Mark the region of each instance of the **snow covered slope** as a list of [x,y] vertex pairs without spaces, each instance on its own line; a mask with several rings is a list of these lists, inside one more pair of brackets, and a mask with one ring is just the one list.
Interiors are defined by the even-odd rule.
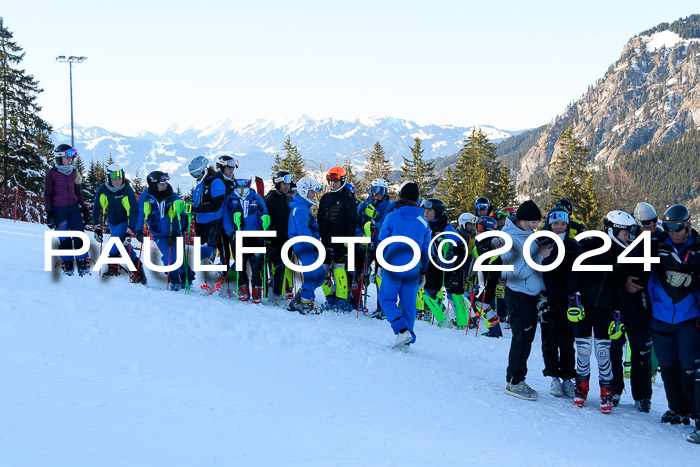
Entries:
[[394,338],[388,323],[350,315],[301,316],[278,308],[238,304],[223,298],[163,291],[151,271],[149,288],[128,284],[125,277],[58,277],[43,270],[43,226],[0,220],[1,269],[0,294],[0,466],[218,465],[487,465],[697,465],[700,449],[683,438],[691,429],[658,423],[666,404],[660,380],[656,382],[651,414],[637,413],[628,392],[611,415],[600,414],[595,393],[584,410],[548,395],[549,379],[543,378],[539,336],[533,348],[528,381],[541,395],[536,403],[505,396],[505,368],[510,339],[493,340],[417,323],[418,341],[407,355],[388,349]]

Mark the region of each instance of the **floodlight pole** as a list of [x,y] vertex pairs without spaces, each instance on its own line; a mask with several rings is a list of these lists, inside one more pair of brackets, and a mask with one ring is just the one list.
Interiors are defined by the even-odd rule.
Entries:
[[56,61],[61,62],[69,62],[69,72],[70,94],[70,100],[71,122],[71,147],[75,148],[74,137],[74,121],[73,104],[72,81],[72,63],[80,63],[87,59],[87,57],[81,56],[56,56]]

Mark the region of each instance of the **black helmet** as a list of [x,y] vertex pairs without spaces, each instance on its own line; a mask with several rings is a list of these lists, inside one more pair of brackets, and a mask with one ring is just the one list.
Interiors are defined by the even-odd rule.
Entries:
[[153,193],[157,192],[157,184],[162,182],[166,182],[170,179],[169,174],[165,173],[161,171],[153,171],[147,175],[147,183],[150,191]]
[[475,209],[474,213],[478,215],[478,211],[482,210],[486,210],[487,211],[487,215],[490,215],[493,209],[493,208],[488,198],[487,198],[483,196],[480,196],[476,198],[475,203]]
[[442,200],[435,198],[430,198],[422,201],[421,206],[425,209],[433,209],[435,212],[435,220],[430,222],[444,223],[448,222],[447,221],[446,208],[444,203]]
[[562,207],[567,210],[568,213],[571,214],[573,213],[573,203],[567,198],[562,198],[557,202],[556,206],[558,207]]
[[217,158],[216,162],[216,166],[218,170],[223,170],[224,167],[229,166],[234,168],[234,169],[238,167],[238,160],[228,155],[224,155]]
[[295,183],[295,179],[294,175],[287,171],[279,170],[275,174],[272,180],[276,190],[279,190],[281,183],[290,183],[290,189],[296,186]]
[[77,151],[71,146],[67,144],[60,144],[54,149],[54,153],[55,159],[57,165],[62,165],[62,157],[68,157],[72,159],[78,156]]
[[689,210],[684,205],[677,204],[668,208],[664,214],[662,224],[664,231],[672,231],[677,232],[691,227]]

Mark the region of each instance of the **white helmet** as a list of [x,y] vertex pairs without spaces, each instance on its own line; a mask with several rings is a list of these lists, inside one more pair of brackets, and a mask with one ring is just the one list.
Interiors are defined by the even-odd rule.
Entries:
[[189,163],[188,168],[189,172],[195,179],[199,179],[200,176],[206,171],[209,164],[209,160],[203,156],[198,156]]
[[388,181],[382,178],[375,178],[371,183],[368,189],[371,194],[380,194],[385,195],[388,191]]
[[631,231],[637,224],[633,216],[621,210],[612,210],[605,217],[603,223],[605,231],[613,241],[625,249],[628,245],[621,243],[616,236],[620,230],[627,230]]
[[321,191],[321,186],[313,179],[309,177],[302,177],[296,184],[296,191],[298,195],[307,201],[314,205],[318,204],[317,199],[308,199],[308,194],[311,190],[319,194]]
[[462,230],[466,230],[466,225],[470,223],[475,223],[476,217],[474,214],[470,213],[464,213],[459,216],[458,221],[459,226]]

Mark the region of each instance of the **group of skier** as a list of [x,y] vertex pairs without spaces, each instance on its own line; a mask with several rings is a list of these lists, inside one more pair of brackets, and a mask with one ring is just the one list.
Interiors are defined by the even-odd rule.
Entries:
[[[689,424],[695,418],[696,429],[687,439],[700,443],[700,243],[686,207],[676,204],[665,212],[659,227],[656,211],[648,203],[639,203],[632,214],[617,210],[606,214],[601,235],[574,240],[586,227],[573,216],[573,203],[564,197],[543,217],[539,207],[529,199],[516,208],[495,209],[486,197],[477,197],[473,213],[462,213],[453,227],[442,199],[422,198],[417,184],[409,180],[399,187],[397,200],[390,200],[388,180],[377,178],[370,183],[367,200],[359,203],[342,167],[332,167],[325,175],[329,190],[321,196],[322,186],[310,176],[296,180],[290,172],[278,171],[272,176],[273,187],[263,198],[253,187],[253,176],[243,176],[234,157],[220,156],[214,169],[202,155],[189,162],[189,172],[196,180],[192,203],[184,203],[173,190],[167,173],[156,171],[147,174],[148,188],[137,198],[119,165],[107,167],[107,180],[98,191],[90,221],[100,242],[106,220],[112,236],[144,242],[146,228],[158,247],[163,265],[172,265],[178,256],[179,236],[189,240],[192,221],[200,241],[202,262],[219,262],[226,269],[218,280],[238,286],[233,290],[239,301],[289,300],[288,309],[302,314],[358,310],[388,321],[396,337],[392,347],[405,353],[416,340],[415,319],[431,320],[441,327],[474,328],[483,320],[489,337],[502,337],[501,324],[510,324],[512,335],[506,373],[506,394],[532,401],[539,395],[526,383],[527,363],[538,322],[541,326],[544,375],[552,378],[550,394],[572,398],[578,408],[585,404],[589,390],[591,353],[597,356],[601,411],[608,414],[618,403],[624,387],[622,349],[628,339],[632,393],[638,411],[649,412],[651,405],[652,345],[659,363],[669,407],[661,422]],[[67,144],[56,147],[55,167],[46,174],[45,201],[49,226],[61,230],[83,230],[81,214],[89,215],[72,162],[78,153]],[[264,253],[245,254],[238,268],[233,260],[238,232],[275,230],[274,238],[244,236],[242,245],[261,248]],[[186,261],[168,276],[168,289],[189,288],[195,274]],[[380,243],[396,236],[406,237],[418,245],[418,260],[414,262],[414,246],[399,240],[387,245],[382,256],[390,265],[407,266],[398,271],[382,267],[376,253]],[[283,255],[307,268],[298,291],[294,294],[292,271],[284,266]],[[505,244],[499,235],[476,239],[480,233],[500,231],[512,238],[513,246],[500,256],[491,253]],[[137,268],[131,280],[147,283],[140,256],[129,246],[129,255]],[[540,226],[561,239],[563,252],[545,237],[527,241]],[[378,287],[376,311],[368,311],[365,292],[372,282]],[[334,237],[365,237],[360,246],[334,242]],[[641,241],[631,250],[630,243],[645,231],[651,232],[649,249]],[[512,271],[481,271],[477,264],[512,266]],[[87,254],[75,259],[80,276],[88,273]],[[81,240],[63,237],[59,248],[79,248]],[[302,236],[316,240],[293,243],[292,254],[282,249],[286,242]],[[563,260],[554,270],[543,273],[532,265],[550,265],[561,256]],[[661,260],[646,272],[641,261],[651,254]],[[72,275],[74,258],[61,256],[64,273]],[[326,303],[316,307],[316,289],[323,288]],[[592,270],[578,270],[572,266],[584,258]],[[111,264],[105,275],[119,274],[119,266]],[[590,255],[606,243],[612,246],[597,256]],[[623,261],[622,252],[640,261]],[[525,247],[532,261],[524,260]]]

